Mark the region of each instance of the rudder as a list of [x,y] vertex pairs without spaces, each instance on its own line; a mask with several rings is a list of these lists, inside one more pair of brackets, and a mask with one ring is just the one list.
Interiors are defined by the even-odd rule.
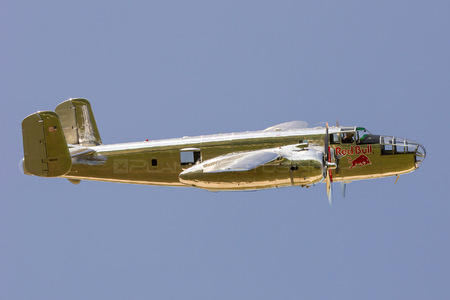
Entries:
[[61,176],[69,172],[71,168],[72,162],[62,127],[58,115],[50,111],[41,111],[33,114],[25,118],[22,123],[23,144],[24,152],[24,168],[31,174],[44,177],[56,177]]

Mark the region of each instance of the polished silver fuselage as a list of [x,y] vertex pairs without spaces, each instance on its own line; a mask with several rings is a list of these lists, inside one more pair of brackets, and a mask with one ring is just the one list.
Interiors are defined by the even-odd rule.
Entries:
[[[71,171],[63,177],[79,180],[96,180],[127,183],[155,185],[178,186],[194,185],[195,181],[180,180],[180,173],[202,162],[231,153],[245,152],[263,149],[277,148],[304,143],[308,145],[307,150],[312,148],[323,149],[325,132],[324,128],[303,128],[292,130],[272,130],[210,135],[151,141],[95,146],[89,148],[95,152],[74,157]],[[339,168],[333,171],[333,181],[349,181],[404,174],[415,170],[418,166],[417,153],[413,151],[383,155],[384,146],[380,143],[360,144],[355,143],[335,143],[330,145],[336,154],[335,159],[339,160]],[[205,179],[196,179],[202,183],[196,186],[212,190],[239,190],[277,187],[293,185],[308,186],[323,180],[323,170],[313,166],[294,168],[292,162],[284,158],[244,172],[229,172],[212,174]],[[338,134],[344,131],[354,131],[355,128],[331,127],[329,135]],[[196,155],[197,160],[182,162],[185,153]],[[409,145],[416,145],[418,150],[419,144],[409,142]]]

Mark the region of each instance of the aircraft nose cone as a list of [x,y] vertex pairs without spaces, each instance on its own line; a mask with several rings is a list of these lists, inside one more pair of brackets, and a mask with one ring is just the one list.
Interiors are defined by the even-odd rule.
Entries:
[[417,169],[426,157],[426,151],[423,145],[419,144],[415,152],[416,166]]

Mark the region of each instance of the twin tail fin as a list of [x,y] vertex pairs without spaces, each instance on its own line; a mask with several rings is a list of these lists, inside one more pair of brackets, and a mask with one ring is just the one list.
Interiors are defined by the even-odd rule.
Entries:
[[56,107],[55,112],[49,111],[40,111],[30,115],[23,120],[22,124],[23,144],[24,154],[23,165],[24,173],[45,177],[56,177],[65,175],[70,171],[72,164],[72,157],[68,147],[78,146],[87,147],[102,144],[100,136],[90,104],[86,99],[77,98],[68,100],[63,102]]

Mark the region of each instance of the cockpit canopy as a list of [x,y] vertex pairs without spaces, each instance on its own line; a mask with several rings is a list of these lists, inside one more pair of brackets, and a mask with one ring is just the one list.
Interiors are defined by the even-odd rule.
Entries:
[[338,133],[331,134],[330,139],[330,143],[335,144],[343,143],[344,144],[356,143],[359,144],[374,144],[380,142],[380,135],[373,135],[366,129],[362,127],[342,127]]

